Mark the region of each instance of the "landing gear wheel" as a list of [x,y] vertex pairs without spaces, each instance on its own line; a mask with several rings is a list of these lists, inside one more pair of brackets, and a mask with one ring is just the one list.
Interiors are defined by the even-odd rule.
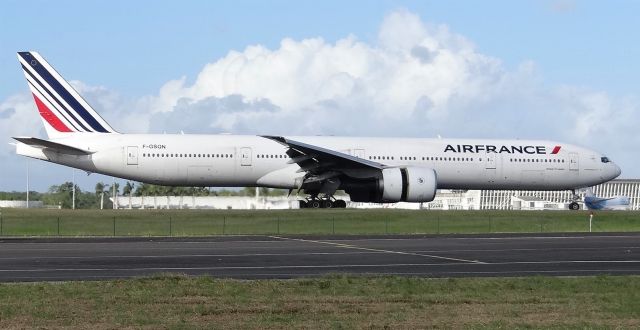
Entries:
[[575,202],[573,202],[569,204],[569,209],[572,210],[579,210],[580,208],[579,204]]
[[337,208],[346,208],[346,202],[343,200],[336,200],[334,203],[334,207]]
[[327,199],[327,200],[322,201],[322,207],[325,208],[333,208],[334,206],[334,202],[330,201],[332,200]]
[[321,207],[321,202],[318,200],[313,200],[308,203],[309,208],[312,208],[317,209]]

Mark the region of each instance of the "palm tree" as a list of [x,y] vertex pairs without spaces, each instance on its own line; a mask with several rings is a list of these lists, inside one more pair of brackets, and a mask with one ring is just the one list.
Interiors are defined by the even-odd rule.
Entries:
[[134,184],[129,181],[127,181],[126,184],[123,189],[123,194],[129,196],[129,208],[132,208],[132,196],[134,189]]
[[113,201],[113,208],[116,209],[118,204],[117,199],[117,195],[119,191],[119,183],[115,182],[115,179],[114,182],[111,186],[111,190]]
[[104,204],[104,195],[108,190],[108,186],[101,182],[98,182],[95,187],[95,191],[96,195],[100,197],[100,208],[102,211]]

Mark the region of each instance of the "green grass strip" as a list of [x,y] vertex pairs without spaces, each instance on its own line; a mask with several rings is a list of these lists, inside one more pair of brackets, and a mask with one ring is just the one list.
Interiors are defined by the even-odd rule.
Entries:
[[435,279],[394,277],[353,277],[333,276],[313,279],[248,281],[215,279],[208,277],[157,276],[152,278],[125,280],[84,282],[0,284],[0,328],[83,328],[102,329],[125,328],[177,329],[240,328],[247,329],[306,328],[493,328],[513,329],[526,328],[576,329],[595,328],[640,328],[640,276],[610,276],[567,278],[548,277]]
[[[526,233],[549,232],[587,232],[589,228],[589,213],[585,211],[466,211],[367,210],[344,209],[336,210],[92,210],[1,209],[0,214],[0,236],[199,236],[237,234],[424,234],[475,233]],[[631,232],[640,231],[640,211],[607,211],[595,213],[592,230],[596,232]]]

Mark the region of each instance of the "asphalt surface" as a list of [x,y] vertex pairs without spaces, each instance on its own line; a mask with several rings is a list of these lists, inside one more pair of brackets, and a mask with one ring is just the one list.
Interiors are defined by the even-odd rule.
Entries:
[[435,236],[317,236],[231,236],[204,238],[110,238],[26,239],[0,238],[0,282],[27,281],[93,280],[144,276],[162,273],[174,273],[245,279],[274,278],[291,278],[329,274],[396,275],[431,277],[473,277],[542,275],[573,276],[604,274],[640,274],[640,234],[619,234],[495,235]]

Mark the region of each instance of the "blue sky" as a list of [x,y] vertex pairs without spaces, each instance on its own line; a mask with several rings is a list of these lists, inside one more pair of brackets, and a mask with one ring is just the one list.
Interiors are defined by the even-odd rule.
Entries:
[[[38,50],[67,78],[91,86],[99,86],[116,95],[120,107],[130,107],[146,96],[159,97],[161,88],[170,81],[184,77],[185,88],[196,85],[196,78],[206,65],[217,62],[233,51],[243,52],[250,45],[261,45],[270,50],[277,50],[285,37],[297,41],[319,37],[330,45],[349,36],[373,48],[380,47],[379,34],[385,17],[396,11],[406,11],[418,17],[425,26],[442,26],[473,44],[473,51],[498,61],[501,70],[516,76],[524,64],[534,67],[526,84],[536,85],[536,97],[544,97],[544,91],[556,91],[568,86],[586,100],[604,96],[604,104],[629,107],[628,113],[637,113],[637,104],[640,49],[638,40],[640,1],[582,1],[560,0],[536,1],[323,1],[159,1],[155,2],[115,1],[20,1],[8,0],[0,6],[0,71],[3,75],[0,91],[0,103],[16,95],[29,93],[14,53],[21,50]],[[20,159],[6,154],[2,159],[8,169],[0,179],[0,190],[21,189]],[[559,138],[588,145],[579,135],[565,136],[555,128],[540,128],[540,137]],[[528,99],[501,96],[493,105],[500,107],[518,107]],[[620,140],[619,136],[602,136],[596,146],[602,148]],[[40,190],[63,180],[42,178],[36,188]],[[32,165],[52,173],[67,173],[54,165]],[[632,164],[637,159],[623,154],[622,147],[612,154]],[[590,132],[615,132],[621,129],[612,126],[586,130]],[[487,137],[512,138],[508,129]],[[148,131],[159,131],[167,127],[152,125],[160,119],[156,118],[148,127]],[[82,182],[90,189],[96,180],[92,177]],[[629,167],[628,176],[639,176],[640,172]],[[603,117],[603,111],[595,111],[594,118]],[[239,127],[240,134],[253,132]],[[445,132],[452,136],[456,131],[452,129]],[[397,38],[404,38],[400,29]],[[338,131],[312,133],[342,133]]]
[[[204,64],[234,49],[238,50],[254,43],[274,48],[284,36],[296,39],[319,36],[331,42],[352,33],[365,42],[375,39],[380,22],[390,10],[405,8],[420,15],[425,22],[442,23],[473,41],[481,52],[498,57],[511,67],[525,60],[533,60],[538,64],[548,82],[574,84],[620,93],[639,93],[640,87],[638,83],[640,51],[639,24],[640,1],[484,1],[481,5],[468,1],[192,1],[157,2],[113,1],[78,2],[74,1],[10,1],[4,1],[0,13],[0,71],[6,73],[0,98],[26,89],[14,53],[19,50],[38,50],[63,69],[70,78],[115,88],[121,92],[133,95],[152,93],[165,81],[185,75],[191,79]],[[86,65],[87,60],[93,61],[99,65]]]

